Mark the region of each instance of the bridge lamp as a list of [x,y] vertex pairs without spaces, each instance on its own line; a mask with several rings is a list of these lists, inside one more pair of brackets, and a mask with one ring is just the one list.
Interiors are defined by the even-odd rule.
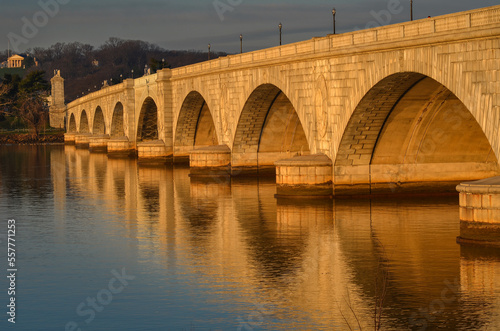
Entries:
[[124,75],[120,74],[120,82],[123,82],[123,76]]
[[411,21],[413,21],[413,0],[410,0],[411,14]]
[[336,9],[334,8],[332,9],[333,21],[333,34],[336,34]]
[[110,81],[110,85],[114,84],[113,83],[113,79],[111,77]]
[[165,60],[166,59],[162,58],[162,68],[160,69],[164,69],[165,67]]
[[211,58],[211,53],[210,55],[211,49],[211,44],[208,44],[208,60],[212,59]]
[[132,80],[134,77],[134,71],[132,68],[131,72],[132,76]]
[[242,34],[240,34],[240,53],[242,53],[242,44],[243,38]]
[[282,26],[283,26],[281,22],[280,21],[278,28],[279,26],[280,40],[280,47],[282,44]]

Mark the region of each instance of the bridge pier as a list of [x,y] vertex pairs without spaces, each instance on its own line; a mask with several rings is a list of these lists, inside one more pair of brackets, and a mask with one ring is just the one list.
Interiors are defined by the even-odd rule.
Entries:
[[64,136],[64,143],[67,145],[74,145],[75,143],[75,133],[65,133]]
[[172,158],[172,151],[168,151],[164,142],[160,140],[141,142],[137,144],[138,159],[138,163],[141,164],[155,165],[160,164],[165,164],[170,156]]
[[81,149],[87,149],[89,148],[90,136],[92,136],[88,133],[80,133],[75,135],[75,142],[76,148]]
[[107,145],[110,138],[109,135],[99,135],[95,136],[91,136],[89,140],[89,151],[95,153],[106,153],[107,151]]
[[276,180],[277,192],[276,197],[331,197],[333,194],[333,165],[331,160],[325,155],[312,155],[308,156],[301,156],[275,162],[276,168]]
[[466,182],[457,186],[457,189],[460,193],[460,218],[461,222],[460,235],[457,239],[457,242],[463,244],[472,244],[500,246],[500,176],[490,178],[472,182]]
[[131,146],[131,144],[127,137],[123,136],[124,137],[116,137],[112,138],[107,141],[107,149],[108,157],[112,158],[129,157],[135,154],[135,150]]
[[231,175],[231,150],[225,144],[220,146],[212,146],[196,149],[190,152],[190,177],[215,177],[222,176],[226,177]]

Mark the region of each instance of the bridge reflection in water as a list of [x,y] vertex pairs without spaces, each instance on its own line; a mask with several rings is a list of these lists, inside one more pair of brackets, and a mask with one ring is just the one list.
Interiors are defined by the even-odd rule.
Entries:
[[[500,254],[498,250],[461,247],[454,242],[460,230],[457,197],[378,200],[317,200],[303,201],[274,199],[275,183],[264,179],[221,179],[203,180],[189,177],[189,168],[138,166],[134,159],[113,159],[69,146],[53,149],[50,155],[52,171],[66,171],[66,176],[53,176],[55,206],[57,210],[71,208],[69,198],[101,201],[113,221],[108,224],[110,233],[125,231],[125,237],[133,240],[137,253],[137,260],[145,262],[144,269],[155,278],[164,273],[154,268],[148,269],[148,261],[157,261],[170,274],[182,273],[185,279],[203,279],[193,286],[205,289],[201,298],[185,293],[191,300],[222,304],[227,312],[212,312],[214,319],[221,318],[229,311],[239,316],[237,320],[227,322],[254,328],[345,329],[349,323],[352,328],[371,328],[382,285],[386,284],[381,323],[384,329],[399,330],[403,328],[420,329],[500,329]],[[166,301],[176,283],[168,283],[168,279],[156,295]],[[138,302],[151,299],[137,298]]]

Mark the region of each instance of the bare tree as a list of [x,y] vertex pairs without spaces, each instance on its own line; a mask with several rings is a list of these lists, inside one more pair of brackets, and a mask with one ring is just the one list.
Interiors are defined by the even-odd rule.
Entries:
[[41,95],[35,94],[22,96],[19,107],[19,115],[28,126],[34,138],[38,137],[41,128],[45,127],[48,120],[48,105],[45,99]]
[[[1,83],[3,84],[0,84],[0,107],[3,107],[8,105],[12,103],[7,99],[4,99],[3,96],[4,96],[8,93],[9,89],[9,86],[5,84]],[[0,108],[0,112],[2,111]]]

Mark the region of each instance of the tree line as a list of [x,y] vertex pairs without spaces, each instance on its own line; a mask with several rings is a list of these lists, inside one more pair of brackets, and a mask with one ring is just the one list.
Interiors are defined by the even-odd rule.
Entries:
[[[116,38],[109,38],[104,44],[98,47],[78,42],[66,43],[57,43],[47,48],[35,48],[25,51],[38,61],[40,67],[32,67],[28,70],[38,70],[45,71],[44,78],[49,81],[55,70],[61,70],[61,74],[65,81],[65,89],[66,101],[69,102],[89,92],[101,88],[105,79],[110,84],[115,84],[132,77],[136,78],[142,76],[146,67],[150,69],[151,73],[163,68],[173,68],[206,61],[208,57],[207,52],[193,51],[177,51],[167,50],[151,43],[137,40],[127,40]],[[211,59],[227,55],[226,53],[211,53]],[[6,59],[6,52],[0,54],[0,62]]]
[[[106,80],[110,85],[119,83],[128,78],[144,76],[146,67],[152,73],[164,68],[173,68],[206,61],[208,57],[207,52],[193,51],[178,51],[166,50],[154,44],[137,40],[125,40],[117,38],[110,38],[102,45],[98,47],[78,42],[66,43],[57,43],[47,48],[37,47],[26,51],[24,65],[26,69],[24,78],[16,74],[6,74],[0,77],[0,128],[7,129],[24,128],[29,127],[34,135],[38,135],[39,130],[48,124],[48,107],[47,98],[50,93],[50,86],[49,82],[55,70],[60,70],[62,76],[65,80],[65,96],[66,102],[70,102],[90,92],[100,89]],[[0,52],[0,63],[7,60],[7,51]],[[211,59],[227,55],[226,53],[211,53]],[[34,65],[37,60],[38,66]]]

